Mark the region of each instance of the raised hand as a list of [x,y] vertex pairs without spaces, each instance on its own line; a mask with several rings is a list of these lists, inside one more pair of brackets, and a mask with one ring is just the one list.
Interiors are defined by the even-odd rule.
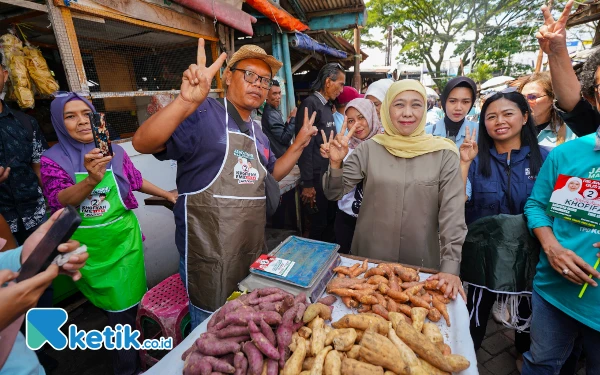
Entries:
[[102,180],[105,174],[107,168],[107,164],[112,160],[112,157],[110,156],[103,157],[100,149],[96,148],[89,153],[84,156],[84,166],[88,172],[88,180],[95,185],[99,184]]
[[327,154],[330,160],[331,167],[335,169],[339,169],[343,160],[349,152],[348,143],[356,128],[354,126],[346,135],[347,125],[347,117],[345,117],[340,133],[338,133],[334,140],[332,132],[328,141],[323,130],[322,135],[324,143],[321,147]]
[[312,113],[309,119],[308,112],[308,108],[304,108],[304,122],[302,127],[296,136],[294,144],[298,144],[301,148],[305,148],[310,142],[313,136],[317,135],[318,129],[313,125],[316,117],[316,111]]
[[544,5],[541,9],[544,17],[544,23],[536,34],[540,47],[545,54],[550,55],[560,52],[567,52],[566,37],[566,24],[573,5],[573,0],[567,1],[567,3],[561,15],[558,20],[554,20],[548,7]]
[[206,68],[206,56],[204,46],[204,39],[200,38],[198,42],[197,63],[190,65],[188,69],[183,73],[180,96],[184,101],[193,104],[197,106],[205,100],[209,93],[212,80],[223,64],[227,56],[226,53],[222,53],[216,61],[210,66]]
[[466,128],[466,133],[465,138],[459,149],[460,153],[460,158],[461,162],[466,163],[470,163],[474,160],[478,153],[478,145],[476,139],[476,129],[473,129],[473,132],[471,134],[468,125]]
[[5,182],[8,178],[10,173],[11,168],[9,167],[3,168],[5,167],[0,167],[0,183],[1,183]]

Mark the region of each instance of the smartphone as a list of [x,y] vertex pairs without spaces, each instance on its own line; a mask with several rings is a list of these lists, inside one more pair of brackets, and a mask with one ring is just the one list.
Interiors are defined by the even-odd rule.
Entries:
[[108,129],[106,125],[104,113],[89,113],[90,120],[95,147],[100,149],[103,156],[113,156],[113,152],[112,148]]
[[80,215],[74,207],[69,205],[63,211],[58,218],[35,248],[22,266],[18,277],[17,282],[25,280],[35,275],[43,268],[47,268],[56,255],[60,254],[57,249],[59,245],[68,241],[79,226],[82,220]]

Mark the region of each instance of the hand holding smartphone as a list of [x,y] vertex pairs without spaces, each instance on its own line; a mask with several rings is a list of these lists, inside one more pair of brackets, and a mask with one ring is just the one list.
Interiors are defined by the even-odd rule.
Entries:
[[81,217],[77,211],[73,206],[67,206],[48,230],[40,242],[36,246],[25,262],[22,266],[17,281],[25,280],[37,274],[42,268],[46,268],[50,265],[50,261],[59,253],[57,249],[59,245],[68,241],[71,237],[82,221]]
[[108,129],[106,125],[104,113],[89,113],[90,120],[95,147],[100,149],[103,156],[113,156],[113,152]]

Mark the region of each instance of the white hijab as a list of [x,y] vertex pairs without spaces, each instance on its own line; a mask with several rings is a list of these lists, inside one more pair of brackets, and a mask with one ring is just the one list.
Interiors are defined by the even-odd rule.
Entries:
[[[564,204],[568,200],[573,200],[577,198],[583,199],[583,196],[579,192],[583,184],[581,179],[577,177],[571,177],[562,188],[553,192],[550,200],[555,203]],[[572,182],[578,182],[580,187],[578,191],[571,191],[569,188],[569,184]]]
[[385,98],[386,93],[390,87],[394,82],[392,79],[380,79],[380,80],[373,82],[368,88],[365,94],[365,97],[370,95],[376,98],[381,102],[383,102]]

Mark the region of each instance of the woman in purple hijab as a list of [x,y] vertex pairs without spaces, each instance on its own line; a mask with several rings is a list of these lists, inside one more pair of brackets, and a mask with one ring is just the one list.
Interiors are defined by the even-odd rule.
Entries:
[[[113,143],[113,156],[103,156],[94,144],[89,115],[96,110],[90,102],[74,93],[54,99],[51,105],[52,122],[60,142],[44,153],[41,159],[41,172],[44,193],[53,212],[67,205],[76,206],[82,218],[82,223],[72,238],[87,246],[89,257],[87,264],[81,271],[82,277],[77,283],[78,288],[94,305],[107,311],[110,325],[127,324],[134,328],[138,304],[147,289],[144,262],[142,235],[138,221],[132,210],[138,206],[133,190],[164,197],[174,203],[176,196],[145,181],[122,147]],[[113,351],[113,365],[115,374],[135,374],[139,372],[138,355],[135,349]]]

